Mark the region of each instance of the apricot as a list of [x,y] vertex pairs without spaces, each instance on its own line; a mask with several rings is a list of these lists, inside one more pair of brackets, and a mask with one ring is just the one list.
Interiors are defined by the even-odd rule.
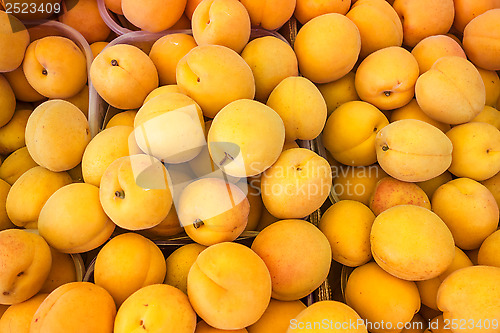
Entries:
[[[345,296],[346,304],[353,308],[366,323],[367,327],[370,331],[375,333],[388,332],[399,332],[402,330],[396,328],[398,324],[409,322],[420,308],[420,298],[417,287],[414,282],[400,279],[388,273],[381,268],[374,262],[371,262],[354,269],[348,278],[345,290]],[[382,327],[380,324],[382,321],[387,324]]]
[[415,89],[415,84],[419,75],[418,63],[412,54],[403,48],[398,46],[391,46],[379,50],[372,53],[361,62],[356,72],[355,81],[355,87],[360,99],[370,103],[382,110],[388,110],[398,108],[403,106],[410,102],[414,95]]
[[358,201],[368,206],[369,205],[370,197],[374,190],[377,182],[388,174],[377,164],[373,164],[365,167],[355,167],[343,166],[332,168],[333,172],[333,185],[332,189],[339,198],[341,200],[353,200]]
[[262,174],[261,181],[261,193],[264,204],[266,208],[272,215],[281,219],[297,219],[306,217],[321,207],[329,195],[332,185],[332,179],[330,167],[328,161],[314,152],[304,148],[294,148],[283,151],[277,161],[267,170]]
[[168,3],[158,0],[152,0],[145,3],[139,3],[133,0],[121,0],[121,7],[124,17],[134,25],[149,32],[159,32],[167,29],[174,25],[181,17],[184,11],[186,4],[186,0],[170,1]]
[[104,243],[110,236],[114,230],[115,226],[109,218],[104,212],[99,202],[99,188],[93,185],[84,183],[74,183],[62,187],[51,195],[40,212],[38,223],[38,228],[39,232],[49,244],[57,250],[64,253],[79,253],[89,251],[96,248]]
[[6,182],[11,185],[25,172],[33,167],[38,166],[33,160],[30,155],[26,147],[22,147],[12,153],[4,160],[0,166],[0,178]]
[[500,248],[500,231],[498,230],[491,234],[484,240],[479,249],[478,256],[478,261],[479,265],[484,265],[491,266],[500,267],[500,261],[497,255]]
[[453,26],[458,32],[463,33],[466,26],[472,19],[487,11],[491,9],[498,8],[500,5],[497,0],[487,0],[483,1],[467,0],[454,0],[455,12],[455,17]]
[[[366,327],[358,313],[349,306],[343,303],[336,301],[326,300],[314,303],[304,310],[295,318],[290,321],[290,325],[287,332],[316,332],[324,329],[341,332],[358,333],[366,333],[367,331]],[[347,325],[342,323],[356,323],[356,324]],[[321,322],[321,326],[317,325]]]
[[390,115],[390,122],[394,122],[398,120],[409,119],[414,119],[423,121],[428,123],[436,127],[445,133],[452,128],[450,125],[433,119],[426,114],[422,110],[415,99],[412,99],[409,103],[402,107],[397,109],[393,110]]
[[239,53],[240,53],[248,42],[250,37],[251,27],[250,17],[248,12],[242,2],[235,0],[203,0],[196,8],[191,19],[191,23],[193,36],[198,45],[220,45],[225,46]]
[[[381,0],[359,0],[354,4],[346,15],[350,19],[354,22],[360,31],[361,41],[361,45],[360,58],[364,58],[370,54],[385,47],[396,46],[401,46],[403,41],[403,27],[398,15],[392,6],[387,1]],[[372,32],[376,30],[376,35]]]
[[2,109],[2,113],[0,115],[0,127],[6,125],[12,118],[14,114],[16,107],[16,98],[15,94],[8,81],[4,75],[0,74],[0,108]]
[[285,140],[313,140],[321,133],[326,122],[327,114],[327,110],[326,103],[318,88],[309,80],[303,77],[296,76],[283,79],[274,89],[271,93],[266,104],[279,114],[283,121],[285,126]]
[[192,98],[199,104],[205,116],[212,118],[224,107],[230,103],[239,99],[253,99],[255,95],[255,82],[252,71],[248,65],[240,55],[231,49],[224,46],[216,45],[205,45],[193,48],[178,62],[176,70],[176,79],[179,90]]
[[30,333],[52,332],[50,333],[76,332],[84,327],[85,329],[95,333],[111,332],[113,328],[113,324],[116,312],[116,308],[112,298],[103,288],[88,282],[72,282],[61,286],[52,292],[41,304],[35,314],[31,322]]
[[323,96],[327,105],[327,113],[329,117],[333,111],[340,106],[345,103],[351,101],[359,100],[359,97],[356,91],[355,86],[355,72],[351,71],[341,78],[337,80],[328,83],[322,84],[318,84],[317,86]]
[[25,301],[11,306],[9,307],[3,316],[0,316],[0,328],[1,332],[8,333],[29,333],[30,327],[31,322],[34,315],[39,306],[48,295],[40,293]]
[[160,85],[171,85],[176,83],[176,67],[180,59],[185,55],[193,48],[197,46],[196,42],[193,36],[182,33],[175,33],[166,35],[156,40],[151,49],[149,56],[155,65],[158,72]]
[[[28,46],[23,63],[23,70],[27,80],[32,87],[40,94],[49,98],[67,98],[75,95],[81,91],[87,81],[87,62],[84,54],[74,42],[68,38],[57,36],[48,36],[34,41]],[[64,57],[65,61],[60,61],[61,57]]]
[[372,194],[369,207],[377,216],[382,212],[394,206],[407,204],[408,205],[414,205],[423,207],[430,210],[431,208],[430,200],[424,191],[415,183],[404,182],[390,177],[386,177],[378,181]]
[[231,242],[225,242],[211,246],[199,254],[189,272],[187,285],[189,300],[195,311],[206,323],[215,328],[229,330],[238,330],[253,324],[263,315],[270,301],[271,295],[271,277],[265,263],[254,251],[243,245]]
[[115,126],[123,125],[124,126],[129,126],[133,127],[134,125],[134,120],[137,113],[137,111],[135,110],[130,110],[126,111],[120,112],[114,116],[110,119],[105,128],[109,128]]
[[[458,177],[466,177],[481,181],[492,177],[500,171],[500,155],[496,152],[500,152],[500,131],[492,125],[482,122],[470,122],[452,128],[446,134],[453,144],[452,162],[449,169],[451,173]],[[471,166],[471,161],[475,162]]]
[[3,230],[8,229],[16,227],[15,226],[10,220],[6,211],[6,207],[5,202],[11,187],[8,183],[3,180],[0,180],[0,231]]
[[250,67],[254,76],[256,89],[255,94],[255,99],[261,102],[265,103],[273,89],[285,78],[298,75],[298,65],[297,58],[291,46],[282,40],[274,36],[266,36],[254,39],[247,44],[241,53],[241,56]]
[[139,149],[135,143],[134,136],[131,137],[133,131],[133,127],[127,126],[115,126],[98,133],[89,143],[85,149],[82,159],[82,175],[85,182],[99,187],[102,176],[108,166],[117,159],[124,156],[129,156]]
[[255,231],[261,217],[263,208],[263,204],[259,189],[247,185],[246,179],[243,183],[243,188],[247,190],[247,198],[249,202],[250,207],[249,214],[247,220],[247,224],[244,231]]
[[487,237],[496,230],[499,217],[499,210],[494,197],[486,187],[478,182],[468,178],[457,178],[439,187],[434,194],[431,201],[434,212],[441,217],[451,231],[455,240],[457,246],[464,250],[470,250],[478,248],[486,237]]
[[58,18],[59,21],[77,30],[86,39],[89,44],[99,41],[105,41],[111,31],[101,17],[98,7],[97,2],[92,0],[78,0],[71,3],[71,7],[65,2],[63,2],[62,11]]
[[448,171],[446,171],[440,175],[430,179],[426,181],[416,183],[426,194],[428,198],[431,198],[435,191],[442,185],[452,180],[452,174]]
[[82,277],[83,272],[77,272],[77,268],[76,259],[69,254],[62,253],[58,251],[51,247],[50,249],[51,251],[52,263],[50,271],[48,276],[39,293],[50,293],[62,285],[68,283],[75,282]]
[[261,215],[261,217],[257,226],[257,230],[260,231],[261,231],[266,227],[278,221],[279,219],[275,217],[263,206],[263,211]]
[[421,298],[422,303],[431,308],[438,311],[437,302],[437,293],[439,288],[441,284],[450,274],[459,269],[473,265],[471,261],[465,253],[457,247],[455,245],[455,256],[452,262],[446,271],[441,274],[437,277],[428,280],[418,281],[416,282]]
[[481,182],[482,184],[488,188],[488,189],[493,195],[494,196],[498,206],[500,207],[500,172],[494,176],[488,179]]
[[294,13],[294,17],[302,24],[304,24],[316,17],[324,14],[333,13],[338,13],[344,15],[348,12],[351,5],[351,0],[346,1],[342,0],[337,0],[333,1],[329,0],[314,1],[310,0],[297,0]]
[[110,43],[108,42],[101,41],[97,41],[95,42],[90,44],[90,47],[93,57],[94,60],[96,56],[102,52],[102,50]]
[[32,113],[31,109],[23,109],[16,109],[12,117],[8,123],[2,127],[0,127],[0,154],[7,155],[25,146],[25,132],[27,125],[28,119]]
[[438,276],[439,280],[443,281],[453,272],[462,268],[468,267],[473,265],[472,261],[469,258],[466,253],[459,248],[460,247],[455,246],[455,256],[451,264],[445,272],[444,272]]
[[68,170],[74,167],[80,163],[85,149],[90,140],[90,135],[89,126],[84,114],[74,105],[69,102],[61,100],[53,100],[42,103],[38,106],[29,117],[26,126],[26,146],[34,161],[40,165],[52,171],[56,172]]
[[168,333],[194,333],[196,325],[196,314],[190,304],[187,296],[178,289],[169,285],[159,284],[155,284],[141,288],[129,297],[122,305],[119,309],[116,316],[113,332],[120,333],[130,332],[136,330],[144,330],[157,333],[163,332]]
[[[272,298],[285,301],[297,300],[308,295],[322,284],[329,272],[332,256],[332,251],[327,237],[315,226],[306,221],[300,220],[283,220],[274,223],[261,231],[252,243],[252,248],[264,261],[271,275],[272,287]],[[296,252],[297,247],[301,248],[301,253]]]
[[500,268],[496,267],[482,266],[471,266],[459,270],[453,273],[443,282],[438,291],[437,302],[439,309],[443,311],[443,319],[449,323],[466,322],[472,322],[476,324],[472,327],[466,326],[459,331],[466,332],[494,332],[498,329],[483,323],[493,323],[500,319],[500,307],[498,300],[500,297],[500,292],[497,287],[500,276]]
[[472,63],[465,59],[455,56],[448,56],[438,59],[430,69],[418,78],[415,88],[415,93],[417,101],[422,110],[430,117],[438,121],[450,124],[457,124],[464,123],[472,119],[484,108],[485,102],[485,91],[484,84],[479,73]]
[[289,327],[290,321],[299,315],[307,307],[300,300],[292,301],[282,301],[271,299],[269,305],[264,313],[257,322],[247,328],[248,333],[264,333],[268,332],[285,333]]
[[249,203],[245,193],[235,185],[218,178],[202,178],[191,183],[183,190],[177,205],[177,209],[180,222],[189,237],[198,243],[207,246],[222,242],[227,242],[235,240],[244,230],[248,221],[249,207]]
[[121,7],[121,4],[122,0],[104,0],[104,1],[106,8],[115,13],[120,15],[124,15],[123,14]]
[[49,247],[44,239],[35,233],[17,229],[7,229],[0,232],[0,264],[2,267],[2,274],[0,277],[0,289],[2,292],[0,296],[0,303],[6,305],[18,304],[27,300],[38,293],[49,273],[52,261]]
[[303,76],[316,83],[326,83],[337,80],[341,78],[352,70],[358,58],[361,48],[361,40],[359,31],[355,24],[349,19],[343,15],[336,13],[330,13],[321,15],[307,22],[299,31],[295,39],[294,48],[298,61],[300,71]]
[[[360,202],[351,200],[342,200],[329,207],[322,216],[318,226],[328,239],[332,252],[332,258],[336,261],[347,266],[354,267],[362,265],[369,261],[372,257],[370,246],[370,232],[375,216],[371,210],[365,205]],[[349,223],[345,222],[349,219]]]
[[102,176],[99,191],[99,199],[104,211],[116,225],[128,230],[141,230],[150,228],[158,225],[166,218],[172,206],[172,194],[168,185],[169,174],[164,165],[154,157],[143,154],[119,157],[107,167]]
[[154,239],[159,238],[163,238],[179,234],[179,233],[183,232],[183,228],[180,224],[175,207],[172,207],[167,215],[167,217],[154,227],[137,231],[141,234],[146,236],[146,237]]
[[40,166],[36,166],[23,173],[19,178],[12,186],[8,194],[5,207],[11,221],[16,225],[20,227],[31,228],[36,228],[40,212],[45,203],[48,199],[55,191],[64,186],[72,183],[71,177],[65,172],[57,173]]
[[403,44],[413,47],[423,39],[429,36],[443,34],[447,33],[450,29],[454,20],[454,4],[453,0],[445,0],[437,2],[430,0],[395,0],[393,6],[400,18],[403,25]]
[[412,119],[406,119],[393,122],[382,129],[377,135],[375,139],[377,158],[380,165],[387,173],[398,180],[410,182],[419,182],[431,179],[446,171],[452,162],[452,142],[444,133],[437,128],[423,121]]
[[428,209],[413,205],[399,205],[388,209],[378,215],[373,223],[370,236],[372,254],[375,260],[384,270],[401,279],[417,281],[430,279],[443,273],[452,263],[455,253],[455,245],[453,236],[445,223],[439,216]]
[[477,66],[487,70],[500,70],[500,61],[498,56],[500,53],[500,35],[499,31],[500,25],[500,8],[488,10],[471,20],[464,29],[463,42],[464,48],[469,59]]
[[169,84],[171,85],[158,86],[160,87],[156,88],[149,93],[145,99],[143,104],[145,104],[150,100],[160,95],[167,93],[173,92],[178,93],[182,93],[176,84]]
[[162,253],[158,246],[148,239],[135,233],[125,233],[111,239],[99,252],[95,262],[94,279],[96,284],[104,288],[113,298],[118,308],[132,294],[143,287],[154,284],[162,283],[165,277],[166,271],[166,264]]
[[134,120],[134,132],[135,140],[141,150],[167,163],[182,163],[191,160],[199,154],[205,144],[203,115],[199,105],[192,98],[180,93],[166,93],[153,98],[142,106],[137,113]]
[[250,0],[241,0],[241,2],[246,8],[250,17],[252,26],[258,26],[264,29],[271,30],[276,30],[283,26],[292,16],[296,5],[296,0],[275,0],[271,1],[267,0],[256,1]]
[[427,280],[415,281],[418,289],[422,304],[423,304],[430,308],[435,310],[439,310],[437,306],[437,292],[442,281],[436,277]]
[[87,119],[88,117],[89,103],[89,95],[90,93],[88,85],[85,85],[81,91],[75,95],[68,98],[63,99],[73,104],[79,108],[85,116]]
[[375,148],[375,137],[380,130],[389,124],[388,120],[378,108],[366,102],[360,101],[352,101],[343,104],[333,111],[326,123],[323,134],[323,140],[325,147],[332,155],[334,159],[344,164],[354,166],[366,166],[375,163],[377,160]]
[[164,283],[175,287],[187,294],[187,278],[190,269],[200,253],[208,247],[195,243],[190,243],[182,246],[174,251],[166,259],[166,273]]
[[214,119],[210,128],[207,139],[209,152],[215,164],[228,175],[236,177],[245,177],[257,175],[270,167],[279,158],[285,139],[285,127],[281,118],[273,109],[259,102],[246,99],[242,99],[230,103],[220,111]]
[[158,86],[158,72],[152,60],[140,49],[132,45],[124,44],[116,44],[105,49],[95,58],[90,69],[90,76],[93,85],[96,90],[103,99],[112,106],[121,109],[130,109],[139,108],[148,94]]
[[14,70],[20,66],[24,57],[26,49],[30,42],[30,36],[24,24],[15,16],[4,11],[0,11],[0,26],[2,27],[0,30],[0,72],[9,72]]
[[500,130],[500,111],[496,109],[493,107],[486,105],[482,111],[474,118],[469,122],[483,122],[488,123]]
[[[14,93],[16,99],[20,101],[27,102],[35,102],[43,100],[45,97],[37,92],[33,87],[29,84],[23,71],[23,66],[21,65],[16,69],[10,72],[3,73],[3,75],[7,80]],[[6,109],[9,110],[9,108]]]
[[496,71],[489,71],[481,68],[477,68],[485,86],[486,91],[486,95],[485,104],[488,106],[496,107],[496,104],[500,97],[500,79]]
[[457,56],[466,59],[465,53],[460,44],[452,38],[446,35],[433,35],[423,39],[415,45],[411,52],[417,61],[419,66],[420,74],[424,73],[429,70],[438,59],[445,56]]

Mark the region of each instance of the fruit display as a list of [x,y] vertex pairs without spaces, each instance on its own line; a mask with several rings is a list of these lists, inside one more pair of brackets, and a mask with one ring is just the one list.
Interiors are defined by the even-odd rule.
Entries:
[[348,333],[500,333],[500,0],[119,0],[0,0],[0,333],[214,333],[218,332],[259,333],[330,332]]

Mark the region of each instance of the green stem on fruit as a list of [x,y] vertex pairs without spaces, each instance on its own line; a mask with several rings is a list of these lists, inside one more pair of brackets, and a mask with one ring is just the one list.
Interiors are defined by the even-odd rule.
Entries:
[[123,190],[119,191],[116,191],[115,193],[115,197],[122,199],[126,198],[125,197],[125,194]]
[[204,222],[202,220],[198,219],[197,218],[193,224],[194,228],[197,229],[204,225]]

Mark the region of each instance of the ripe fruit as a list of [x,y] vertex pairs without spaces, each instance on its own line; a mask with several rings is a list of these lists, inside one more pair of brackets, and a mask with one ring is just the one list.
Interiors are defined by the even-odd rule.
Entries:
[[239,177],[254,176],[268,169],[279,158],[285,139],[285,127],[279,115],[269,107],[259,102],[246,99],[241,99],[229,104],[220,111],[214,119],[210,128],[207,139],[210,155],[216,165],[230,176]]
[[388,209],[377,216],[373,223],[370,236],[372,254],[376,262],[386,271],[399,278],[412,281],[425,280],[438,276],[448,268],[455,256],[455,243],[451,232],[440,217],[428,209],[412,205],[399,205]]
[[383,169],[391,176],[402,181],[413,182],[425,181],[435,177],[446,171],[452,162],[452,143],[444,133],[435,127],[423,121],[411,119],[406,119],[394,122],[383,128],[377,135],[375,139],[375,144],[378,162]]
[[353,22],[343,15],[335,13],[330,13],[316,17],[308,22],[300,29],[295,41],[294,48],[298,61],[301,74],[310,80],[316,83],[326,83],[339,79],[351,71],[357,61],[361,47],[361,40],[358,28]]
[[[328,239],[318,228],[308,222],[300,220],[280,220],[262,230],[252,243],[252,249],[265,263],[271,275],[272,289],[272,298],[285,301],[297,300],[306,296],[318,287],[327,277],[330,267],[332,255]],[[296,250],[300,247],[301,251]]]
[[[87,81],[87,62],[84,54],[76,44],[68,38],[56,36],[49,36],[34,41],[28,46],[23,63],[23,70],[30,85],[39,93],[49,98],[69,98],[81,91]],[[65,61],[60,61],[61,57],[64,57]]]
[[49,170],[56,172],[65,171],[73,168],[81,162],[84,151],[90,140],[90,136],[89,125],[84,115],[76,106],[69,102],[61,100],[53,100],[42,103],[38,106],[29,117],[26,126],[26,146],[31,156],[35,162]]

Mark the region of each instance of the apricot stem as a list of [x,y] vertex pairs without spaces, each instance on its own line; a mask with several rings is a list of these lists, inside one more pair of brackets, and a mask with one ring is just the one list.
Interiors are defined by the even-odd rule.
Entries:
[[42,71],[42,75],[45,75],[45,77],[48,73],[46,69],[44,68]]
[[382,146],[382,148],[383,151],[388,151],[389,149],[390,148],[386,145]]
[[204,222],[202,220],[198,219],[197,218],[193,224],[194,228],[197,229],[204,225]]
[[123,190],[119,191],[116,191],[115,193],[115,197],[122,199],[126,198],[125,197],[125,194]]
[[111,59],[111,65],[114,66],[118,66],[118,64],[117,60],[113,59],[112,61]]
[[391,92],[389,91],[384,91],[384,95],[387,97],[389,97],[391,94]]

